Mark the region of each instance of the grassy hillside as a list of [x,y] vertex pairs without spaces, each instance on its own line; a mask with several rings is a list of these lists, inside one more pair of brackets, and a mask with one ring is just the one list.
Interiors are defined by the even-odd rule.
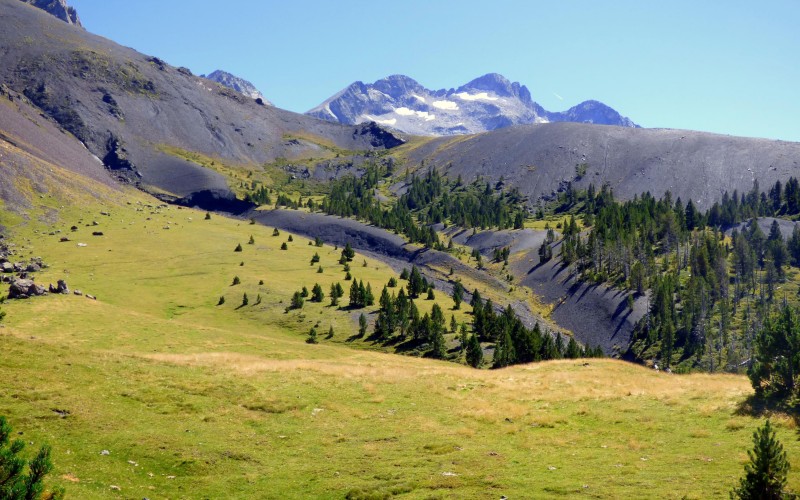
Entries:
[[[751,391],[745,378],[733,376],[672,376],[616,361],[560,361],[493,371],[479,371],[449,363],[349,348],[346,339],[356,331],[354,315],[316,304],[285,314],[291,292],[319,281],[327,293],[331,281],[343,277],[334,248],[308,246],[307,240],[296,236],[287,251],[278,250],[288,234],[272,237],[272,229],[176,207],[160,207],[142,196],[126,204],[91,205],[65,211],[53,227],[15,220],[8,223],[21,255],[40,255],[52,266],[36,279],[45,283],[64,277],[71,287],[98,296],[98,301],[72,295],[6,302],[2,307],[9,314],[0,329],[0,410],[28,442],[54,444],[54,481],[66,487],[71,498],[234,498],[381,497],[400,493],[410,498],[588,495],[600,498],[641,497],[724,497],[740,473],[757,419],[740,410]],[[378,262],[357,256],[352,267],[354,277],[371,281],[376,293],[394,272]],[[779,434],[794,462],[800,454],[792,420],[779,418]],[[319,322],[320,345],[305,344],[308,329]],[[323,274],[308,263],[314,252],[320,252]],[[237,309],[246,291],[251,305]],[[324,340],[329,325],[334,326],[334,339]],[[243,284],[230,286],[235,275]]]

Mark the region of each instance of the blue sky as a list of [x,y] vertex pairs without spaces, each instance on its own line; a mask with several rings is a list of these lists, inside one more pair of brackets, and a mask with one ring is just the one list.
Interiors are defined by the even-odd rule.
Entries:
[[425,1],[302,0],[225,2],[206,0],[70,0],[88,30],[200,74],[221,68],[252,81],[276,106],[303,113],[356,80],[370,82],[391,74],[405,74],[433,89],[456,87],[488,72],[498,72],[529,87],[534,99],[550,111],[561,111],[589,98],[603,101],[643,126],[694,129],[726,134],[800,141],[800,1],[640,1],[561,0]]

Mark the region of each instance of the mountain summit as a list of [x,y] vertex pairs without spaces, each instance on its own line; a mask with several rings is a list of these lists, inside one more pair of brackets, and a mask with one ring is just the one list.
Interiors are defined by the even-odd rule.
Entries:
[[38,8],[60,19],[68,24],[72,24],[79,27],[83,27],[81,23],[76,10],[72,7],[67,5],[66,0],[20,0],[24,3],[26,3]]
[[272,104],[265,99],[263,95],[251,82],[232,74],[222,70],[216,70],[208,75],[200,75],[204,78],[221,84],[253,99],[261,99],[266,104]]
[[530,91],[518,82],[512,82],[500,74],[488,73],[456,89],[429,90],[411,78],[403,75],[392,75],[370,84],[357,81],[305,114],[344,124],[355,124],[371,121],[409,133],[421,135],[453,135],[484,132],[519,124],[558,122],[562,121],[634,127],[639,127],[635,123],[599,101],[586,101],[563,112],[549,112],[532,99]]

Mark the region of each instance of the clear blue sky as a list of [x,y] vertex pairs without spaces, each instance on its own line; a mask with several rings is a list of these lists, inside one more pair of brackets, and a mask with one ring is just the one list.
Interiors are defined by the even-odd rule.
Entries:
[[549,110],[560,111],[587,99],[601,100],[643,126],[693,129],[727,134],[800,141],[800,1],[682,1],[519,0],[473,1],[404,0],[395,2],[354,0],[239,0],[235,2],[203,0],[70,0],[88,30],[200,74],[220,68],[251,80],[275,105],[301,113],[311,108],[356,80],[370,82],[391,74],[405,74],[433,89],[456,87],[484,73],[498,72],[529,87],[534,99]]

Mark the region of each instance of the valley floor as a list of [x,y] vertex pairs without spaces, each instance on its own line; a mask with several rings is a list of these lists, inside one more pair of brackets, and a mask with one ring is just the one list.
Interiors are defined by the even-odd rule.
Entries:
[[[69,286],[97,296],[97,301],[73,295],[53,295],[2,304],[8,315],[0,328],[0,411],[34,448],[45,441],[54,446],[52,482],[66,487],[69,498],[371,498],[395,495],[411,498],[543,498],[584,495],[596,498],[723,498],[739,479],[759,417],[748,412],[747,401],[752,392],[746,377],[727,375],[670,375],[614,360],[558,361],[495,370],[476,370],[452,363],[375,352],[367,341],[350,339],[358,327],[352,315],[323,304],[307,304],[301,311],[283,312],[293,291],[320,281],[326,293],[331,283],[342,279],[339,251],[328,245],[317,248],[295,235],[288,252],[278,249],[288,235],[273,236],[270,228],[177,207],[159,206],[137,194],[130,204],[86,207],[63,212],[54,226],[19,220],[3,221],[13,237],[18,257],[40,256],[51,266],[36,277],[41,284],[65,278]],[[377,292],[395,271],[375,259],[355,257],[352,275],[370,282]],[[793,419],[774,416],[790,461],[800,463],[800,444]],[[319,325],[320,345],[304,343],[310,326]],[[321,255],[322,274],[308,262],[315,251]],[[790,473],[790,486],[800,491],[800,477]],[[251,298],[248,306],[241,306],[243,292]],[[334,338],[323,338],[331,326]]]

